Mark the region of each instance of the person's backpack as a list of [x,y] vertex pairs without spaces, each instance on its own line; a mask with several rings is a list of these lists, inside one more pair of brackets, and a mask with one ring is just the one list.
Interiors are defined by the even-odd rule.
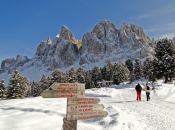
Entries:
[[147,86],[147,90],[150,90],[150,88],[151,87]]

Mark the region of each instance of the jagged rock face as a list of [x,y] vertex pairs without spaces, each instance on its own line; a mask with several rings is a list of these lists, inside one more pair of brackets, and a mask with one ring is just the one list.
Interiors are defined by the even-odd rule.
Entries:
[[117,50],[119,45],[118,38],[118,31],[114,25],[109,21],[101,21],[95,26],[92,32],[88,32],[85,34],[84,35],[82,41],[82,47],[80,50],[81,57],[80,62],[80,64],[83,64],[91,62],[97,62],[100,58],[101,60],[104,56],[108,56],[112,53],[117,52]]
[[[97,62],[105,57],[103,56],[108,57],[113,54],[116,54],[128,52],[132,52],[130,55],[126,54],[123,54],[123,57],[136,58],[141,58],[146,57],[148,53],[152,53],[151,52],[150,44],[152,44],[152,41],[146,36],[141,28],[142,27],[137,27],[136,25],[132,24],[130,26],[125,23],[124,22],[119,30],[115,29],[117,28],[109,21],[100,21],[94,28],[92,32],[87,32],[83,37],[82,42],[82,46],[80,50],[81,57],[80,60],[80,65],[93,62]],[[133,52],[134,50],[135,52],[134,54]]]
[[[75,39],[75,38],[71,32],[70,32],[66,26],[64,26],[61,28],[61,32],[59,36],[58,34],[57,37],[53,40],[52,44],[48,44],[48,39],[47,42],[41,42],[37,49],[37,50],[34,57],[39,60],[46,66],[48,66],[48,68],[52,70],[52,69],[64,67],[69,67],[67,66],[73,65],[77,58],[79,53],[78,50],[79,46],[81,46],[81,41]],[[51,41],[50,39],[49,41]]]
[[54,64],[57,63],[59,67],[63,67],[63,66],[67,67],[71,65],[73,65],[76,60],[78,56],[78,44],[77,46],[78,40],[76,40],[72,33],[66,28],[68,27],[63,26],[61,30],[61,32],[60,37],[59,37],[57,46],[53,57],[55,58],[51,60]]
[[1,73],[5,72],[7,69],[9,74],[10,73],[15,69],[22,66],[27,62],[29,61],[28,57],[26,56],[17,55],[16,58],[17,59],[11,58],[9,58],[2,61],[1,66]]
[[20,71],[30,68],[32,66],[40,68],[43,67],[48,71],[52,71],[52,70],[64,67],[66,68],[70,66],[75,64],[78,60],[80,65],[92,63],[97,62],[105,58],[114,62],[119,62],[117,61],[129,58],[133,59],[138,58],[144,58],[148,56],[152,56],[152,51],[154,40],[151,40],[146,36],[141,28],[133,24],[130,25],[130,26],[125,23],[121,25],[120,29],[116,29],[115,25],[109,21],[105,20],[98,23],[91,32],[85,33],[81,41],[76,39],[66,26],[62,26],[60,34],[55,37],[52,41],[49,37],[46,41],[42,41],[37,48],[35,54],[32,59],[28,59],[27,57],[23,56],[17,55],[16,59],[12,59],[14,58],[4,60],[1,64],[1,68],[0,73],[2,73],[8,70],[8,73],[12,73],[14,69],[18,69]]
[[47,40],[47,44],[52,44],[52,41],[49,37]]
[[132,23],[129,27],[129,25],[126,24],[128,23],[123,23],[120,29],[119,33],[121,41],[121,46],[122,44],[123,48],[134,50],[135,50],[141,47],[145,47],[149,48],[150,46],[148,45],[152,43],[152,42],[145,34],[142,29],[142,28],[137,26]]
[[11,64],[15,62],[15,59],[13,58],[8,58],[4,60],[3,60],[1,64],[1,70],[3,70],[9,66]]
[[35,55],[37,57],[39,58],[37,59],[42,59],[43,56],[46,55],[46,50],[49,46],[49,44],[47,42],[43,41],[42,41],[37,48]]
[[17,55],[16,59],[15,63],[16,61],[16,66],[20,66],[24,65],[27,61],[29,61],[28,57],[26,56]]

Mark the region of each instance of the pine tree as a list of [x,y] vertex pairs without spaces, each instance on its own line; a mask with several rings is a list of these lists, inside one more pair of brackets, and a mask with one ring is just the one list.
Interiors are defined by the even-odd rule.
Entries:
[[154,70],[153,65],[153,61],[148,58],[143,62],[143,76],[148,79],[151,80],[153,80],[153,68]]
[[155,48],[155,57],[157,58],[155,58],[153,63],[154,67],[155,74],[157,78],[162,78],[164,75],[165,79],[165,84],[168,80],[169,77],[170,79],[170,80],[174,77],[175,71],[175,46],[172,41],[172,40],[169,39],[169,41],[166,37],[166,39],[162,39],[157,41]]
[[60,70],[61,69],[55,69],[51,75],[53,76],[51,78],[52,82],[51,80],[52,83],[57,82],[58,83],[62,83],[63,78],[62,73]]
[[92,88],[91,84],[92,86],[91,81],[92,83],[91,78],[91,70],[87,70],[89,71],[86,71],[85,78],[85,89],[91,89]]
[[107,75],[107,70],[106,65],[102,68],[101,69],[102,79],[106,80],[107,78],[106,79]]
[[63,83],[69,83],[69,71],[65,72],[67,73],[63,73]]
[[125,62],[125,64],[131,73],[133,70],[133,64],[131,59],[127,59]]
[[24,87],[24,95],[22,96],[26,97],[30,97],[31,95],[31,85],[29,81],[26,76],[22,78],[24,79],[22,80],[23,82],[22,83]]
[[41,83],[39,82],[33,82],[32,87],[33,88],[32,95],[34,97],[40,96],[41,92]]
[[[54,82],[53,78],[54,79],[51,75],[51,79],[50,77],[46,78],[44,74],[43,75],[41,79],[37,84],[38,90],[38,95],[40,95],[44,90],[49,89],[49,88]],[[39,85],[40,85],[40,86],[39,87]]]
[[131,59],[130,58],[125,61],[125,65],[126,65],[130,72],[129,79],[130,77],[130,82],[134,81],[135,77],[134,79],[135,76],[133,70],[133,64]]
[[97,82],[102,80],[102,77],[101,72],[98,66],[94,66],[94,67],[91,72],[91,77],[92,75],[91,79],[92,77],[92,81],[95,86],[98,86],[98,83]]
[[6,92],[7,94],[6,87],[3,79],[2,81],[1,79],[0,84],[0,99],[3,99],[1,100],[6,99]]
[[34,95],[34,86],[35,88],[34,84],[35,86],[34,82],[35,83],[33,79],[33,82],[31,84],[31,97],[35,96]]
[[70,69],[68,75],[69,73],[69,78],[68,79],[69,83],[76,83],[77,81],[77,76],[75,71],[74,68],[72,68]]
[[79,83],[85,83],[85,71],[81,68],[79,68],[76,73],[77,77],[78,84]]
[[23,77],[19,74],[18,70],[14,70],[14,71],[11,78],[10,78],[9,82],[8,93],[7,97],[10,99],[23,98],[24,98],[26,93],[25,94],[26,86],[24,84],[25,80],[24,82],[24,77]]
[[135,67],[134,71],[136,80],[142,78],[143,74],[142,64],[140,60],[141,59],[135,59],[135,63],[134,67]]
[[126,67],[122,62],[118,62],[118,63],[114,65],[113,74],[113,83],[118,84],[120,84],[121,83],[129,80],[129,77],[130,73],[128,67],[127,69],[127,65]]
[[106,70],[107,70],[106,75],[106,80],[110,81],[111,80],[112,80],[113,75],[112,77],[113,71],[113,66],[110,61],[110,59],[107,63]]

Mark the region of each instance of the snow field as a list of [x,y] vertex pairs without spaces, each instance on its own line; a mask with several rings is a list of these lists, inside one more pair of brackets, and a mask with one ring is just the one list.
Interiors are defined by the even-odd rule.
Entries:
[[[144,90],[142,93],[142,101],[136,101],[136,93],[134,88],[137,82],[130,84],[113,85],[109,88],[97,88],[89,89],[85,91],[85,97],[95,97],[100,99],[99,104],[103,104],[105,106],[104,110],[108,112],[108,116],[104,118],[98,118],[83,120],[78,120],[77,130],[138,130],[175,130],[175,88],[174,84],[162,84],[162,86],[156,86],[155,91],[151,91],[150,95],[151,99],[150,101],[146,101],[146,96]],[[20,99],[6,100],[0,101],[0,130],[61,130],[63,123],[63,119],[66,115],[66,98],[55,98],[49,99],[47,98],[37,97],[35,98]]]

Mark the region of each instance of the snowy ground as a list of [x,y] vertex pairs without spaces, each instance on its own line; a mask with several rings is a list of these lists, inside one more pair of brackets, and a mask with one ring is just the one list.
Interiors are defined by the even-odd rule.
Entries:
[[[142,101],[136,101],[136,94],[134,89],[136,82],[131,84],[125,84],[111,87],[107,89],[105,88],[86,90],[86,97],[96,97],[102,100],[98,103],[105,105],[105,109],[108,113],[108,116],[104,118],[99,118],[84,120],[78,120],[77,130],[175,130],[175,88],[174,84],[162,84],[162,86],[157,86],[155,91],[151,91],[151,101],[146,102],[145,92],[142,92]],[[63,119],[66,115],[66,99],[56,98],[48,99],[44,99],[41,97],[35,97],[37,98],[19,99],[0,101],[0,130],[61,130],[63,123]]]

